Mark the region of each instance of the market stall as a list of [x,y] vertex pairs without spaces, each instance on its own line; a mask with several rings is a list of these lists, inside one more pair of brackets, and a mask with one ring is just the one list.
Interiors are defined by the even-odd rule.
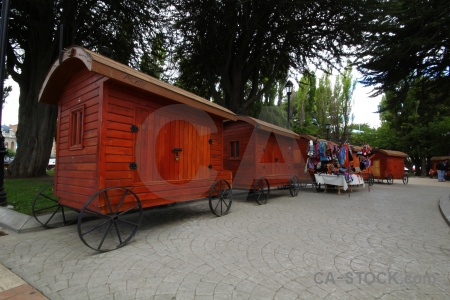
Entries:
[[320,191],[322,187],[326,190],[330,187],[336,187],[339,195],[342,188],[345,192],[349,187],[360,186],[364,186],[364,180],[361,175],[354,172],[355,168],[351,149],[347,143],[339,145],[333,142],[316,139],[309,141],[306,151],[307,159],[306,158],[307,167],[317,191]]

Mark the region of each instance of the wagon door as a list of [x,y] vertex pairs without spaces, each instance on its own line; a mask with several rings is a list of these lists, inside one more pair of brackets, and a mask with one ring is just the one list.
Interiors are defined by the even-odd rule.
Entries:
[[210,163],[210,145],[208,142],[210,138],[210,129],[203,125],[193,124],[185,120],[180,120],[174,117],[156,115],[154,120],[155,124],[154,128],[160,128],[159,132],[155,132],[156,136],[155,143],[155,161],[156,165],[153,176],[156,180],[161,179],[166,181],[181,180],[206,179],[209,177],[209,172],[208,167]]
[[280,170],[280,164],[284,164],[285,162],[283,155],[278,142],[274,135],[270,133],[270,136],[265,146],[263,155],[260,162],[264,164],[265,169],[265,175],[268,176],[272,175],[279,174]]

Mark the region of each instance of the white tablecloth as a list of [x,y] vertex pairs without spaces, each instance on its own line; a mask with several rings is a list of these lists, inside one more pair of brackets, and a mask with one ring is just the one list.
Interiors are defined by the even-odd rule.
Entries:
[[348,184],[345,179],[345,175],[338,175],[318,174],[314,174],[316,182],[317,183],[329,185],[333,185],[343,187],[344,190],[347,190],[349,185],[351,186],[360,185],[365,186],[364,183],[363,177],[357,174],[351,174],[352,180]]

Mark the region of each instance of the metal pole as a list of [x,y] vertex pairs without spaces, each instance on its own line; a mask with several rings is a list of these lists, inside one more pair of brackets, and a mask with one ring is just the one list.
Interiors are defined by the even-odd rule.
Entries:
[[288,98],[288,109],[287,124],[287,129],[290,129],[290,97],[291,93],[288,92],[287,94]]
[[[6,40],[7,32],[8,19],[9,7],[9,0],[2,0],[1,21],[1,26],[0,33],[1,31],[0,51],[0,87],[1,99],[3,102],[4,90],[4,84],[5,62],[5,51],[7,39]],[[5,139],[0,129],[0,158],[1,162],[0,179],[0,206],[7,206],[7,200],[6,193],[4,190],[4,158],[7,151],[5,144]],[[2,105],[0,105],[0,127],[2,123]]]

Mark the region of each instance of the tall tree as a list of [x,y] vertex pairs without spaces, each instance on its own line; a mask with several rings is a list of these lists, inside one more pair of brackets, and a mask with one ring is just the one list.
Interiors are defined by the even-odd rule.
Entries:
[[275,85],[278,80],[286,76],[288,69],[293,68],[301,72],[310,64],[333,64],[339,62],[347,49],[359,43],[361,36],[365,14],[375,0],[362,1],[354,0],[333,1],[329,0],[322,1],[304,0],[300,1],[276,0],[257,1],[241,0],[220,1],[216,0],[168,0],[168,15],[172,16],[175,28],[176,46],[180,75],[176,83],[207,98],[212,98],[218,103],[236,112],[240,108],[247,110],[268,90]]
[[447,0],[395,0],[391,1],[383,1],[378,11],[372,15],[373,19],[366,35],[367,41],[359,56],[359,71],[364,74],[363,83],[375,87],[375,94],[381,94],[387,91],[391,91],[392,95],[386,107],[394,107],[404,99],[413,85],[417,85],[419,79],[423,90],[432,93],[443,101],[447,101],[450,93],[450,6]]
[[387,92],[381,103],[381,109],[383,112],[381,116],[383,122],[382,127],[386,125],[392,129],[390,135],[390,144],[384,145],[387,149],[392,149],[406,152],[412,159],[416,167],[417,174],[425,175],[425,169],[426,159],[435,156],[448,155],[450,147],[450,105],[446,102],[440,102],[440,95],[436,96],[427,89],[423,90],[424,86],[419,79],[414,82],[400,104],[389,106],[390,98],[398,97],[395,92]]
[[112,56],[115,60],[138,67],[139,59],[137,47],[147,47],[153,31],[157,24],[155,13],[158,12],[157,1],[150,2],[143,0],[121,1],[117,0],[105,1],[89,0],[85,1],[33,0],[12,1],[8,34],[9,40],[7,47],[7,69],[12,78],[17,82],[20,88],[19,107],[19,119],[18,130],[16,134],[19,147],[14,162],[10,165],[8,172],[11,176],[20,177],[40,176],[45,174],[55,132],[57,111],[53,105],[38,104],[38,97],[42,83],[50,66],[58,57],[59,31],[60,25],[64,25],[64,45],[78,44],[95,50],[102,46],[109,48]]

